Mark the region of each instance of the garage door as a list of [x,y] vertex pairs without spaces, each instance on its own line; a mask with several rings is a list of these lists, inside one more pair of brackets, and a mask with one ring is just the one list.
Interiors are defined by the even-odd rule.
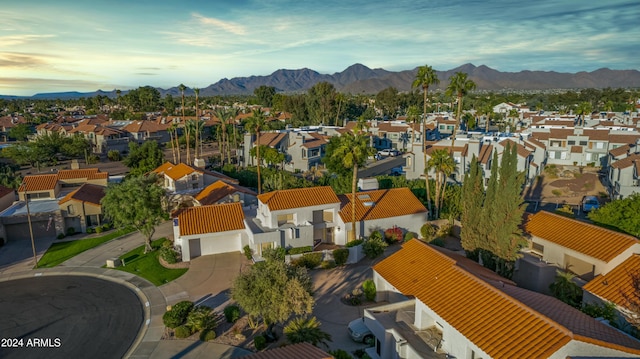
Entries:
[[[44,221],[36,221],[32,222],[32,225],[34,240],[43,239],[56,239],[56,232],[55,226],[52,222],[49,226],[49,220]],[[11,224],[5,225],[7,240],[30,240],[29,228],[28,223],[20,223],[18,224]]]
[[[199,239],[200,245],[200,254],[202,255],[221,254],[219,253],[239,252],[241,249],[241,234],[235,234],[235,235],[216,237],[203,238]],[[191,257],[194,258],[195,256],[193,251]]]

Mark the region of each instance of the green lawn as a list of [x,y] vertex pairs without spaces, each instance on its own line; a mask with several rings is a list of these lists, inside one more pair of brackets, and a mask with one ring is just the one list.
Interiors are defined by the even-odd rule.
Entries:
[[118,267],[117,269],[137,275],[148,280],[157,286],[167,283],[174,280],[187,272],[188,268],[182,269],[167,269],[160,264],[158,258],[160,251],[158,250],[166,239],[162,238],[152,242],[152,246],[155,250],[144,255],[144,245],[137,248],[119,257],[123,262],[124,266]]
[[54,267],[75,256],[80,253],[113,239],[132,232],[132,229],[124,229],[122,230],[117,230],[103,236],[85,239],[81,239],[72,241],[55,243],[51,245],[47,251],[38,262],[38,268],[47,268]]

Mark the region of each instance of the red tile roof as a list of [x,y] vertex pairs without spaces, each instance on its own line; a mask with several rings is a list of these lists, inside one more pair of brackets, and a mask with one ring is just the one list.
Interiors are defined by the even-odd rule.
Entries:
[[570,152],[573,153],[582,153],[583,151],[583,150],[582,146],[571,146]]
[[268,133],[263,133],[260,135],[259,144],[256,140],[256,144],[264,145],[266,146],[273,147],[277,145],[285,138],[286,134],[284,133],[266,132]]
[[108,172],[101,172],[96,168],[86,168],[88,169],[66,170],[60,170],[58,173],[58,180],[76,179],[80,179],[84,178],[89,179],[108,179]]
[[87,203],[99,206],[101,205],[101,201],[105,194],[105,187],[92,184],[86,183],[77,189],[71,192],[61,199],[58,203],[63,204],[69,201],[73,200]]
[[633,154],[626,157],[618,160],[612,163],[611,162],[611,167],[618,169],[630,167],[630,166],[634,165],[635,161],[636,161],[640,160],[640,154]]
[[27,191],[31,192],[36,191],[52,190],[56,187],[58,179],[57,174],[48,174],[44,175],[29,175],[24,177],[21,185],[18,190],[18,192],[23,192]]
[[612,144],[635,144],[638,139],[640,139],[640,135],[638,134],[610,134],[609,137],[609,143]]
[[525,224],[525,231],[534,236],[538,237],[603,261],[608,262],[639,241],[635,237],[610,230],[577,220],[544,211],[541,211],[533,215],[529,216],[528,220]]
[[194,197],[202,205],[209,205],[217,203],[222,200],[228,196],[238,192],[249,194],[254,196],[258,195],[255,192],[243,187],[235,185],[229,184],[223,181],[218,181],[203,189],[203,190]]
[[244,219],[244,214],[240,203],[230,203],[226,204],[219,204],[207,206],[193,207],[188,208],[180,212],[178,216],[179,231],[181,236],[203,234],[236,230],[240,230],[245,228]]
[[584,135],[589,137],[589,140],[594,141],[608,141],[609,139],[609,130],[602,130],[588,129],[584,129],[583,134]]
[[612,156],[617,157],[628,153],[632,146],[633,145],[627,144],[613,149],[608,152],[612,155]]
[[527,150],[523,145],[519,144],[514,141],[510,139],[506,139],[501,143],[505,148],[508,142],[509,143],[512,149],[514,145],[515,145],[517,149],[517,155],[525,158],[531,155],[531,151]]
[[194,172],[202,173],[203,172],[183,163],[178,163],[176,166],[169,162],[167,162],[162,165],[153,171],[158,174],[163,174],[169,177],[175,181],[180,179]]
[[332,359],[335,358],[322,350],[308,343],[299,343],[276,348],[244,356],[240,358],[253,359]]
[[[395,188],[393,189],[379,190],[360,192],[356,193],[356,221],[362,221],[401,216],[427,212],[426,208],[422,204],[408,188]],[[341,202],[341,209],[339,213],[343,221],[347,223],[352,221],[351,194],[339,195]]]
[[415,297],[491,357],[498,358],[544,358],[556,353],[573,339],[633,354],[640,354],[640,343],[551,297],[523,289],[498,281],[473,275],[453,259],[446,256],[427,244],[414,239],[404,244],[402,249],[374,266],[374,270],[399,291],[405,295]]
[[552,139],[565,139],[569,136],[575,135],[574,134],[574,130],[572,129],[559,129],[551,128],[549,134],[549,138]]
[[282,210],[339,203],[340,201],[331,187],[326,186],[320,187],[313,187],[293,189],[275,191],[262,194],[257,197],[259,201],[266,205],[272,211]]
[[597,276],[583,287],[583,290],[587,291],[605,300],[613,303],[624,308],[629,308],[629,302],[625,299],[624,294],[633,299],[635,291],[632,279],[631,274],[640,274],[640,254],[634,254],[608,273]]

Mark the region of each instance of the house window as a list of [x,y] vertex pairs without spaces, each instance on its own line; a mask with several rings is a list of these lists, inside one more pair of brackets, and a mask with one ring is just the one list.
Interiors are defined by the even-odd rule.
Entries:
[[307,154],[307,153],[306,149],[302,149],[302,158],[306,158]]
[[532,247],[532,251],[537,254],[543,255],[544,253],[544,246],[541,244],[534,242],[533,241]]
[[406,165],[407,167],[411,167],[412,165],[412,157],[407,157],[406,160]]
[[320,152],[320,150],[318,149],[310,149],[309,152],[309,157],[314,157],[319,156]]
[[580,141],[579,144],[581,146],[586,146],[588,143],[588,141]]
[[323,212],[323,221],[326,222],[333,222],[333,211],[331,210],[326,210],[324,211]]
[[596,148],[599,149],[603,149],[604,147],[604,142],[597,142],[596,144]]
[[194,181],[198,180],[198,176],[195,174],[194,173],[191,177],[192,180]]
[[192,189],[198,189],[198,183],[193,183],[192,185]]
[[67,207],[67,211],[69,215],[71,215],[75,214],[73,205],[68,205]]
[[550,144],[551,147],[561,147],[562,144],[561,141],[551,141]]
[[568,143],[568,145],[575,145],[576,141],[574,140],[569,140]]

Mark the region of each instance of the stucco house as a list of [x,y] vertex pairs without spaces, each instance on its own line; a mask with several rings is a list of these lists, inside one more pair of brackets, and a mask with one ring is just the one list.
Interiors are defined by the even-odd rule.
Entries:
[[243,208],[257,205],[257,193],[247,188],[234,184],[222,181],[218,181],[204,188],[204,189],[194,196],[195,204],[200,206],[224,203],[238,202],[242,204]]
[[186,208],[173,220],[174,245],[180,249],[183,261],[189,261],[193,258],[203,255],[215,254],[241,251],[242,247],[248,243],[247,232],[245,225],[245,217],[240,202],[219,204]]
[[358,192],[355,198],[356,228],[356,234],[352,233],[352,194],[339,195],[340,208],[335,239],[335,244],[344,245],[349,241],[362,237],[368,237],[372,232],[377,230],[383,232],[387,229],[397,227],[406,232],[419,233],[421,227],[427,220],[428,211],[408,188],[388,189]]
[[518,260],[513,278],[521,286],[537,291],[548,292],[548,287],[555,277],[555,269],[568,270],[585,282],[592,280],[596,276],[611,271],[635,253],[640,253],[640,241],[632,236],[610,230],[581,221],[545,211],[541,211],[528,217],[524,225],[525,232],[529,237],[529,246],[524,257]]
[[606,182],[610,196],[614,199],[622,199],[634,193],[640,193],[640,147],[636,144],[629,144],[615,148],[609,151],[608,166],[607,171]]
[[560,359],[584,357],[595,358],[634,358],[640,356],[640,341],[590,317],[552,297],[517,287],[478,267],[477,263],[472,263],[449,255],[446,250],[441,250],[414,239],[404,244],[402,249],[377,264],[373,268],[378,300],[386,300],[392,304],[365,309],[364,322],[376,338],[374,347],[366,349],[367,354],[374,359],[389,358],[462,358],[466,359],[485,358],[555,358]]
[[75,190],[69,193],[58,202],[64,222],[65,229],[73,228],[75,232],[86,232],[87,228],[91,226],[100,225],[104,222],[101,201],[105,194],[106,187],[89,183],[85,183]]

